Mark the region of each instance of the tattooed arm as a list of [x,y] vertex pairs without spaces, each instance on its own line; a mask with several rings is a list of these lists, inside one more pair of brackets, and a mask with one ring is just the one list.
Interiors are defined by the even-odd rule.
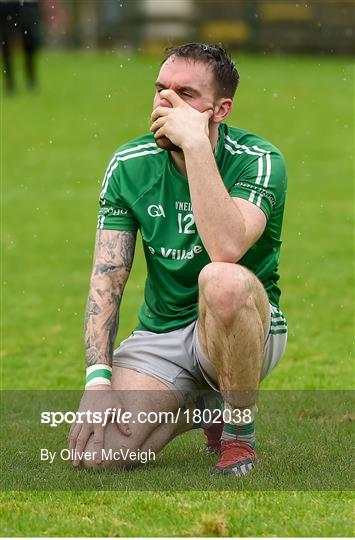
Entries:
[[98,363],[112,365],[112,356],[118,328],[118,314],[123,292],[133,261],[136,237],[136,233],[131,231],[98,230],[96,239],[95,254],[85,318],[85,347],[87,367]]
[[[118,327],[118,312],[123,292],[132,264],[136,238],[136,232],[124,231],[98,230],[96,240],[94,260],[85,320],[85,341],[86,357],[88,367],[97,363],[112,365],[112,354]],[[95,462],[98,464],[102,462],[102,450],[104,442],[104,425],[90,422],[84,417],[84,421],[72,423],[69,435],[69,449],[73,454],[73,466],[79,466],[81,461],[81,455],[92,433],[95,456]],[[103,419],[105,411],[121,408],[117,395],[114,397],[110,387],[98,384],[93,386],[89,390],[85,390],[79,406],[79,411],[89,411],[100,412]],[[129,436],[130,432],[128,425],[115,423],[122,434]]]

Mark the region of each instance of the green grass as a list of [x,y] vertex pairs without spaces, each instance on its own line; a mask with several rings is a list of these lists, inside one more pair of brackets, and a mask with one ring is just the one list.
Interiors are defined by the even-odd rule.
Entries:
[[[2,152],[3,204],[2,230],[4,271],[2,280],[4,320],[2,347],[3,365],[2,386],[9,389],[81,389],[84,370],[82,326],[94,241],[99,184],[111,152],[125,141],[148,130],[154,80],[160,59],[86,54],[44,54],[40,61],[41,89],[32,96],[23,91],[2,101]],[[289,185],[281,264],[282,307],[287,315],[290,332],[286,356],[262,387],[269,389],[325,389],[340,390],[352,387],[352,249],[350,229],[352,225],[353,129],[351,114],[353,99],[353,68],[348,58],[320,58],[244,56],[240,57],[241,85],[230,123],[259,133],[280,147],[288,161]],[[126,472],[128,491],[94,492],[5,492],[3,496],[3,534],[10,536],[86,536],[218,535],[253,536],[264,535],[351,536],[350,494],[340,492],[290,491],[255,491],[265,487],[265,476],[275,463],[258,471],[259,477],[235,485],[235,492],[209,491],[209,480],[202,483],[203,491],[174,492],[185,467],[201,478],[208,474],[210,461],[198,453],[202,439],[194,432],[169,445],[155,468],[135,472],[132,481]],[[119,340],[129,335],[136,322],[136,312],[142,298],[145,267],[140,246],[122,304]],[[266,457],[272,455],[272,441],[260,426],[260,446]],[[169,482],[172,492],[132,491],[147,481],[164,489]],[[79,476],[76,471],[63,468],[62,490]],[[319,426],[316,421],[308,427],[315,432]],[[77,485],[89,485],[87,476]],[[331,451],[337,444],[330,436]],[[285,440],[291,437],[286,428]]]
[[[238,480],[211,476],[208,471],[216,461],[215,456],[206,456],[200,430],[195,430],[171,442],[156,458],[143,467],[130,471],[113,472],[107,471],[99,473],[72,469],[65,457],[61,459],[61,450],[67,453],[68,424],[62,424],[56,427],[44,426],[39,421],[42,411],[76,411],[80,398],[80,392],[56,392],[12,391],[5,394],[2,418],[2,436],[6,441],[1,451],[4,465],[0,485],[7,490],[60,490],[64,491],[109,490],[117,491],[138,490],[150,490],[171,491],[172,482],[176,491],[207,490],[227,491],[276,490],[351,490],[354,481],[351,475],[351,413],[353,409],[349,392],[319,391],[306,392],[274,391],[260,394],[258,403],[259,411],[257,422],[259,467],[248,476]],[[55,453],[53,462],[41,461],[40,454],[43,448]],[[337,467],[330,467],[329,463],[334,463]]]

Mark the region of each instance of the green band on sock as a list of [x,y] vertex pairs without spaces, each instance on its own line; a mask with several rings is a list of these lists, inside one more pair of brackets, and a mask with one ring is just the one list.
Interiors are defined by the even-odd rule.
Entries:
[[237,433],[237,426],[234,424],[226,424],[225,422],[223,429],[223,431],[231,435],[236,435]]
[[255,431],[255,427],[254,422],[250,422],[252,423],[243,426],[239,426],[235,424],[225,424],[223,429],[226,433],[234,435],[234,434],[238,435],[238,434],[242,435],[246,435],[251,434]]
[[237,435],[246,435],[251,434],[255,431],[255,427],[254,422],[250,422],[252,423],[241,426],[236,425],[236,431]]
[[255,427],[254,422],[246,425],[240,426],[233,424],[224,424],[223,430],[221,438],[222,440],[229,441],[237,440],[246,444],[247,444],[253,448],[255,447]]

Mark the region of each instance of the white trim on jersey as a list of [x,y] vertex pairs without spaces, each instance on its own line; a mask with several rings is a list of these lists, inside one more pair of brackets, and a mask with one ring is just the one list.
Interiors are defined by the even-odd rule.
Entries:
[[260,184],[262,178],[263,172],[263,156],[262,156],[258,158],[258,175],[256,180],[256,184]]
[[253,145],[252,148],[253,148],[259,152],[263,153],[261,154],[266,154],[270,152],[271,151],[269,151],[262,149],[256,145]]
[[285,319],[286,318],[282,315],[278,316],[274,316],[274,314],[272,314],[272,322],[278,322],[282,321],[282,323]]
[[146,148],[153,148],[157,149],[158,147],[156,143],[147,143],[145,144],[141,144],[134,147],[119,151],[115,154],[115,156],[119,156],[124,155],[130,152],[140,150]]
[[124,155],[130,152],[132,152],[145,148],[157,148],[157,147],[156,143],[148,143],[144,144],[138,145],[137,146],[120,151],[115,153],[107,167],[102,183],[102,188],[105,182],[106,178],[106,177],[110,169],[110,168],[115,161],[118,155],[119,156]]
[[[110,162],[105,175],[100,196],[100,200],[104,201],[104,197],[106,193],[108,187],[108,183],[111,177],[113,172],[118,166],[120,161],[124,161],[142,156],[160,153],[164,150],[157,147],[156,143],[148,143],[145,145],[139,145],[131,149],[127,149],[121,152],[117,152]],[[122,154],[125,154],[130,151],[135,151],[139,149],[141,150],[148,147],[155,147],[155,150],[149,150],[141,151],[122,156]]]
[[[256,145],[253,145],[254,152],[248,147],[245,145],[241,145],[234,141],[226,134],[225,139],[237,149],[235,150],[225,142],[224,148],[229,151],[232,155],[246,153],[253,155],[259,156],[258,161],[258,170],[257,177],[255,183],[262,186],[266,188],[269,182],[271,174],[271,160],[270,151],[262,149]],[[256,192],[252,191],[248,200],[253,203]],[[261,193],[258,197],[256,204],[259,208],[261,204],[262,197]],[[264,172],[264,157],[266,162],[265,173]]]
[[97,229],[103,229],[103,228],[105,217],[104,215],[99,215],[98,218]]
[[243,153],[243,152],[247,153],[251,155],[257,155],[259,156],[263,154],[263,150],[260,154],[260,151],[256,152],[250,149],[251,148],[245,145],[241,145],[235,141],[231,139],[228,135],[225,135],[225,140],[226,140],[238,149],[235,153]]
[[266,188],[268,185],[271,174],[271,160],[270,153],[267,153],[266,156],[266,173],[265,180],[263,186]]

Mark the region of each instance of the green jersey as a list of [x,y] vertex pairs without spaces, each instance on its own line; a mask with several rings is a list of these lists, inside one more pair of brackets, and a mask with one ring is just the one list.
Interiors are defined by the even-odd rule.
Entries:
[[[134,231],[140,230],[142,238],[147,267],[144,302],[139,311],[140,328],[159,333],[171,331],[191,323],[198,316],[198,276],[203,267],[211,261],[196,228],[190,196],[188,180],[175,167],[169,152],[161,149],[156,145],[152,133],[132,141],[119,148],[109,163],[103,182],[100,198],[101,207],[98,218],[98,229]],[[277,282],[279,278],[278,267],[281,242],[280,238],[284,208],[287,182],[284,160],[279,150],[267,141],[249,132],[222,124],[219,130],[219,138],[215,153],[216,162],[229,195],[247,200],[259,207],[266,216],[267,224],[262,236],[248,251],[238,263],[248,268],[256,274],[266,289],[271,304],[278,307],[280,292]]]

